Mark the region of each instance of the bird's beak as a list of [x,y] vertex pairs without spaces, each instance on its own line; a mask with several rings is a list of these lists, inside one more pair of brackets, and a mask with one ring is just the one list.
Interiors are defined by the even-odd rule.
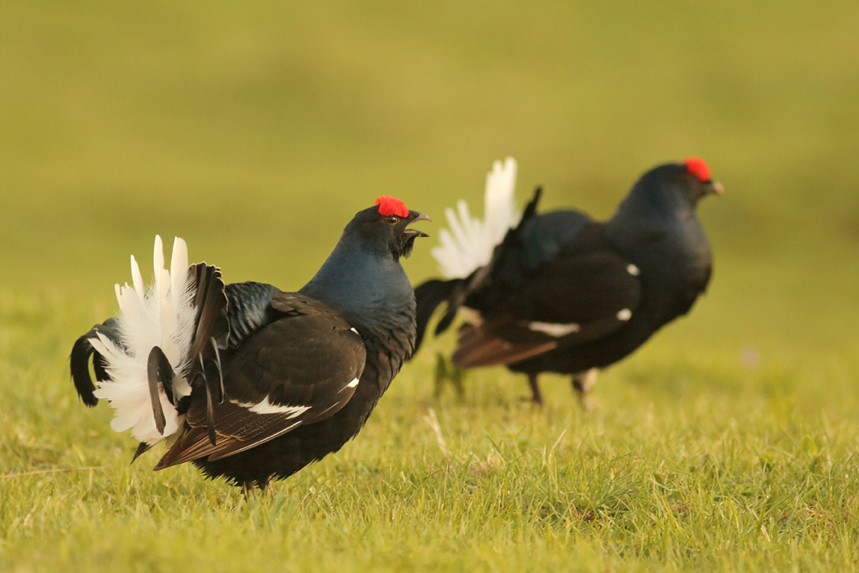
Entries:
[[427,221],[431,222],[432,221],[430,217],[424,213],[416,211],[410,211],[409,217],[411,219],[410,223],[421,221]]
[[[409,224],[411,224],[420,221],[427,221],[431,222],[431,218],[427,215],[421,212],[415,211],[409,211]],[[409,228],[405,230],[410,234],[416,237],[428,237],[429,235],[418,230]]]
[[711,181],[706,184],[706,192],[721,196],[725,194],[724,187],[719,182],[715,181]]

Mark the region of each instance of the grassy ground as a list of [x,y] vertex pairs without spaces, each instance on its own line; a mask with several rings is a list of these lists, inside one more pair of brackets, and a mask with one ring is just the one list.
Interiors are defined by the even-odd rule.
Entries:
[[64,299],[5,295],[0,302],[4,333],[0,343],[3,401],[1,450],[0,569],[16,571],[61,570],[259,570],[266,567],[289,571],[508,570],[853,570],[857,561],[858,468],[854,456],[859,435],[855,385],[859,362],[844,351],[743,363],[735,354],[655,342],[635,358],[602,376],[590,413],[578,410],[565,379],[547,377],[548,408],[540,413],[521,400],[527,393],[523,379],[495,370],[471,374],[461,401],[448,386],[439,398],[433,397],[432,356],[424,353],[402,373],[356,442],[277,487],[275,498],[243,500],[240,492],[219,482],[206,482],[189,466],[153,474],[154,454],[130,466],[131,440],[108,429],[109,408],[87,411],[79,404],[65,375],[67,347],[83,319]]
[[[724,2],[703,6],[680,2],[327,3],[152,2],[144,6],[91,0],[74,3],[0,2],[0,479],[0,571],[320,570],[847,571],[858,569],[859,341],[859,161],[859,9],[854,2]],[[606,217],[638,174],[657,162],[694,154],[705,157],[729,194],[703,203],[700,214],[716,253],[713,288],[688,317],[669,327],[632,358],[602,374],[589,413],[578,409],[565,379],[546,377],[547,408],[540,413],[521,400],[527,393],[525,381],[500,369],[470,373],[462,399],[448,387],[435,397],[432,370],[436,352],[451,348],[451,338],[434,341],[401,373],[358,438],[341,451],[277,486],[275,498],[250,499],[185,467],[153,473],[154,453],[129,466],[134,441],[109,430],[110,408],[84,409],[66,374],[72,340],[115,311],[112,283],[128,280],[128,254],[146,261],[154,233],[187,238],[193,259],[219,263],[230,281],[256,279],[296,289],[316,270],[351,215],[382,193],[396,194],[442,223],[442,209],[463,196],[477,204],[491,160],[512,154],[520,161],[519,196],[544,183],[546,206],[573,205]],[[428,242],[419,243],[406,269],[416,282],[435,273]]]

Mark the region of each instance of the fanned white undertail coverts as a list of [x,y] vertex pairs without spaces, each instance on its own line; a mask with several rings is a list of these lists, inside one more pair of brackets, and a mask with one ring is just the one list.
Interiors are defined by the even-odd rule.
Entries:
[[144,289],[142,276],[135,258],[131,257],[132,285],[115,286],[120,310],[118,319],[119,345],[100,332],[97,339],[91,339],[92,346],[104,357],[111,380],[100,383],[95,396],[109,401],[116,413],[110,427],[119,433],[130,428],[133,436],[140,441],[153,444],[176,432],[182,421],[163,389],[159,387],[159,396],[166,421],[164,435],[157,431],[149,391],[147,368],[148,357],[154,345],[161,348],[174,370],[173,389],[178,397],[190,395],[190,386],[185,378],[191,363],[190,351],[196,313],[193,305],[194,289],[189,271],[187,245],[181,238],[174,238],[170,272],[165,268],[161,237],[156,235],[154,251],[154,280],[148,289]]
[[452,208],[446,209],[446,215],[450,229],[442,229],[439,235],[441,244],[431,250],[438,263],[441,271],[448,279],[466,277],[476,269],[487,264],[491,258],[495,246],[501,242],[509,229],[516,226],[521,217],[521,212],[516,208],[514,194],[517,166],[516,161],[508,156],[503,163],[495,160],[492,170],[488,173],[484,203],[484,220],[471,216],[466,201],[458,200],[456,213]]

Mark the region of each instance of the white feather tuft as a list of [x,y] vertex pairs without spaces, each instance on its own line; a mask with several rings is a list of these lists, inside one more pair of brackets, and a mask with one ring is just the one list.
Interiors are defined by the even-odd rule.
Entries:
[[516,208],[514,195],[517,167],[516,161],[509,156],[503,163],[495,160],[492,171],[488,172],[484,202],[484,222],[470,215],[467,204],[461,200],[457,203],[457,212],[449,208],[445,212],[450,229],[442,229],[439,234],[440,245],[431,250],[438,263],[441,271],[448,278],[463,278],[490,261],[495,246],[501,242],[509,229],[515,227],[521,217],[521,212]]
[[189,260],[187,246],[186,242],[182,239],[178,237],[174,237],[174,241],[171,261],[172,281],[171,285],[173,292],[180,292],[187,287],[185,285],[187,277],[182,274],[181,269],[189,269]]
[[182,423],[182,418],[170,403],[163,388],[159,388],[159,397],[166,420],[164,435],[160,434],[156,428],[149,392],[147,369],[148,356],[154,346],[160,346],[174,369],[173,389],[180,397],[190,395],[190,386],[186,378],[191,363],[190,350],[196,314],[193,304],[194,290],[188,265],[187,247],[183,239],[175,238],[170,272],[165,268],[162,241],[156,236],[153,260],[154,266],[154,282],[148,290],[144,290],[143,281],[137,261],[131,256],[133,286],[115,286],[120,312],[118,318],[119,344],[115,344],[101,333],[90,342],[105,359],[111,380],[100,382],[96,397],[109,400],[116,413],[110,427],[119,432],[131,429],[133,436],[141,442],[153,444],[176,432]]

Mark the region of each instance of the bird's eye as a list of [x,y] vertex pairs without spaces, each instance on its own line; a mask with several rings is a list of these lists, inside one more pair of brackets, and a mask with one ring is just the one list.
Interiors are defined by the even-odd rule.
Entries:
[[397,215],[392,215],[386,220],[391,224],[395,224],[399,221],[399,217],[395,216]]

